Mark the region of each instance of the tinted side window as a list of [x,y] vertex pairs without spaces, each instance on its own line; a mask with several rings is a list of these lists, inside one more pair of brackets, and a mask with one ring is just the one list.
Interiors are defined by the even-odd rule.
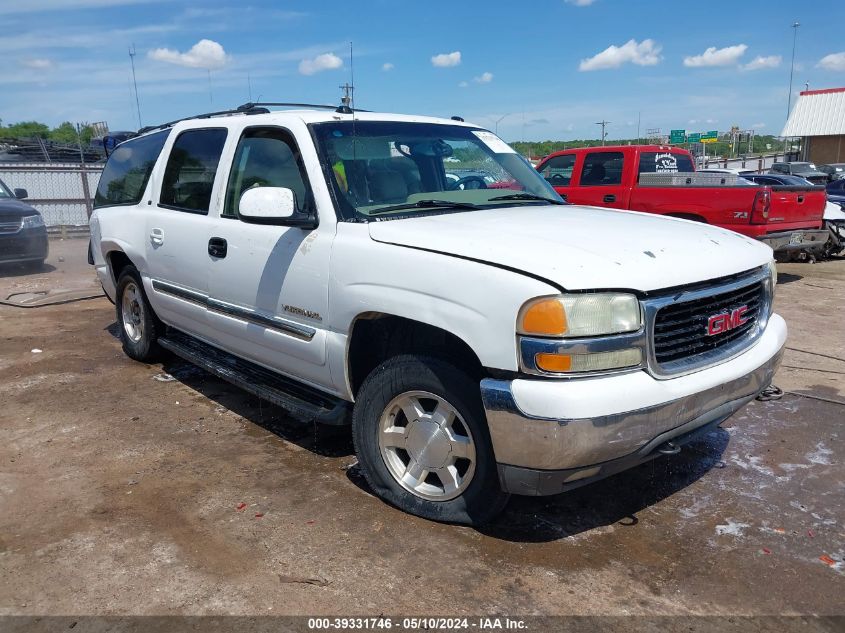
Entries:
[[580,185],[587,186],[596,186],[621,184],[623,163],[623,154],[620,152],[593,152],[586,155],[580,179]]
[[110,155],[100,178],[94,202],[94,207],[121,205],[133,205],[139,203],[142,197],[154,165],[169,134],[168,130],[129,140],[119,145]]
[[292,137],[284,131],[276,129],[255,129],[246,131],[239,142],[235,155],[229,179],[223,215],[227,217],[238,217],[238,207],[241,197],[246,190],[257,187],[283,187],[293,190],[298,208],[306,211],[313,206],[302,162]]
[[211,129],[189,130],[181,133],[174,143],[168,160],[163,179],[160,201],[161,205],[170,208],[204,214],[209,210],[212,190],[219,161],[227,134],[226,129]]
[[668,152],[644,152],[640,154],[639,173],[686,173],[693,172],[694,170],[691,158],[687,155]]
[[571,155],[564,155],[551,158],[544,165],[541,171],[542,177],[553,186],[568,186],[570,183],[575,162],[575,154]]

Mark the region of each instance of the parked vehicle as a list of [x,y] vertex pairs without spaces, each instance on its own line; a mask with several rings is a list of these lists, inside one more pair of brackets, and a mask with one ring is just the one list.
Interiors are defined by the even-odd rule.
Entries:
[[48,254],[49,247],[46,227],[41,214],[31,206],[21,201],[29,196],[25,189],[17,188],[13,191],[0,179],[0,263],[18,263],[34,269],[41,268]]
[[[789,201],[791,204],[794,198],[796,204],[801,197],[806,203],[807,187],[813,187],[813,195],[820,196],[821,192],[821,186],[811,183],[802,177],[782,174],[748,174],[743,178],[760,185],[772,187],[773,195]],[[828,232],[827,239],[810,243],[806,248],[799,251],[792,251],[789,255],[802,259],[811,259],[821,256],[828,256],[842,251],[838,226],[831,225],[831,203],[825,199],[825,206],[823,210],[823,229]]]
[[828,240],[828,232],[821,227],[825,192],[806,183],[791,188],[750,186],[749,181],[729,173],[699,173],[695,171],[691,154],[679,147],[648,145],[583,148],[560,151],[548,156],[536,167],[558,193],[571,203],[610,207],[678,217],[723,227],[762,241],[784,256],[789,252],[818,249]]
[[814,184],[819,185],[825,185],[829,180],[828,175],[824,172],[819,170],[814,163],[808,162],[777,162],[772,164],[769,174],[777,174],[798,176],[805,179]]
[[844,208],[845,208],[845,179],[838,179],[833,181],[826,186],[826,190],[828,201],[835,203]]
[[[780,360],[787,333],[784,319],[771,312],[776,275],[771,248],[733,232],[676,219],[566,205],[529,163],[490,131],[459,121],[336,109],[273,111],[250,103],[235,112],[185,120],[150,130],[118,146],[109,158],[99,183],[91,226],[91,258],[107,295],[114,300],[123,348],[130,357],[148,363],[162,347],[282,407],[303,420],[334,424],[350,422],[360,469],[373,492],[403,510],[434,520],[471,524],[487,522],[503,508],[509,493],[546,496],[584,485],[663,454],[676,453],[684,443],[721,423],[768,386]],[[456,162],[492,173],[496,182],[514,182],[520,190],[459,189],[445,177]]]
[[738,168],[714,168],[709,167],[696,170],[696,173],[724,173],[733,174],[739,176],[743,176],[747,174],[752,174],[756,173],[755,170],[750,169]]
[[836,163],[832,164],[819,165],[818,170],[827,174],[829,182],[839,179],[845,178],[845,163]]

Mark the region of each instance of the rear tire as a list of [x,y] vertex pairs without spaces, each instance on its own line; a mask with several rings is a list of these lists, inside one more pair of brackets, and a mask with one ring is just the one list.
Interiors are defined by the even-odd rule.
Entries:
[[122,347],[127,356],[137,361],[148,362],[155,361],[161,352],[156,340],[163,331],[163,326],[150,307],[139,273],[134,266],[129,265],[123,268],[118,279],[115,305]]
[[501,488],[478,385],[464,372],[444,360],[424,356],[404,355],[392,358],[378,366],[365,380],[358,393],[353,413],[353,440],[363,476],[377,495],[405,512],[436,521],[469,525],[482,525],[500,514],[509,497]]

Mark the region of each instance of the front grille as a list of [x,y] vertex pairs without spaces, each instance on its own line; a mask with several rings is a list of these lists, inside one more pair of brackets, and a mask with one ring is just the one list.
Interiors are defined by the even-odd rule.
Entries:
[[6,218],[0,217],[0,234],[10,234],[15,233],[19,231],[21,227],[21,219],[18,217]]
[[[690,359],[706,353],[728,347],[754,332],[758,321],[760,310],[764,308],[764,281],[758,280],[737,289],[694,300],[669,304],[659,309],[655,317],[654,326],[654,358],[658,363],[663,364]],[[712,336],[707,335],[708,319],[714,315],[729,312],[744,305],[748,308],[745,314],[747,321],[738,327]]]

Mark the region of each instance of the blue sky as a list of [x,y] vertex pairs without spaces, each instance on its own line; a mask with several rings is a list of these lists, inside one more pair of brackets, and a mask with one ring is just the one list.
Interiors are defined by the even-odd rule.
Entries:
[[350,79],[349,42],[353,42],[357,105],[367,109],[448,116],[456,114],[492,129],[499,118],[498,131],[507,141],[599,137],[598,120],[609,120],[608,138],[629,138],[648,128],[725,131],[733,124],[767,133],[779,133],[785,121],[793,21],[799,21],[794,90],[845,86],[845,51],[840,18],[830,1],[661,2],[622,0],[559,0],[463,2],[376,0],[306,2],[137,0],[0,0],[2,70],[0,74],[0,118],[6,123],[35,119],[54,125],[62,121],[107,121],[112,130],[138,128],[127,48],[133,43],[142,117],[144,125],[239,104],[252,99],[337,103],[341,84]]

